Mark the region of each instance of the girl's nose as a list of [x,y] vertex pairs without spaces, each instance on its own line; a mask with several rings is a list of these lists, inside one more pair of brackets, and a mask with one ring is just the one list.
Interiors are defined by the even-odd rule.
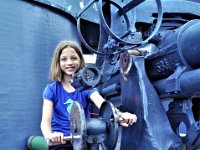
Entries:
[[68,59],[66,63],[69,65],[69,64],[73,64],[73,61],[70,59]]

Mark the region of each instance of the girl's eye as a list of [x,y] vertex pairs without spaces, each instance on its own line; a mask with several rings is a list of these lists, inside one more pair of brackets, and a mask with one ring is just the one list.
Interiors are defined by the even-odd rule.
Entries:
[[66,58],[61,58],[61,61],[66,61]]
[[77,60],[79,58],[75,57],[70,58],[73,60]]

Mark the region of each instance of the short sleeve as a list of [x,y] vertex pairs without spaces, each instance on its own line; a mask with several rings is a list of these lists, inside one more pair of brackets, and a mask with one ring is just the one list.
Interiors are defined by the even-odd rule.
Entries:
[[53,101],[54,97],[54,96],[53,92],[54,94],[53,90],[50,85],[47,85],[43,92],[43,99],[45,99]]

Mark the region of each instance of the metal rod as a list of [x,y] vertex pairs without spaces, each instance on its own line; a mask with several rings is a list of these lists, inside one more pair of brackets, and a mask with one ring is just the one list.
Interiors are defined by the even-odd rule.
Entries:
[[[124,121],[124,119],[122,118],[116,118],[117,122],[120,123]],[[114,118],[110,119],[111,122],[115,121],[114,120]]]
[[87,9],[96,1],[98,0],[92,0],[88,2],[83,9],[82,8],[80,12],[79,12],[77,17],[81,17],[79,16],[83,14],[81,13],[84,13],[86,10]]
[[124,6],[122,10],[118,10],[118,13],[120,16],[127,12],[133,8],[134,8],[146,0],[134,0],[128,3],[128,4]]
[[72,135],[70,136],[64,136],[64,140],[68,141],[74,139],[80,139],[81,137],[81,135],[73,135],[75,136]]

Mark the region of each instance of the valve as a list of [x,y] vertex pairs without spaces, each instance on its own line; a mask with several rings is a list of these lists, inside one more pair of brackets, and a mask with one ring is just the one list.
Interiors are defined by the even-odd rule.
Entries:
[[118,137],[118,132],[119,122],[121,122],[121,120],[118,116],[116,112],[116,108],[113,105],[113,104],[108,101],[104,101],[100,109],[99,118],[91,118],[86,120],[83,108],[81,104],[77,102],[74,102],[72,107],[71,116],[71,136],[67,137],[65,137],[65,139],[70,140],[72,140],[73,148],[75,149],[84,150],[88,149],[89,150],[98,150],[100,145],[104,147],[104,149],[109,150],[114,150],[116,146]]

